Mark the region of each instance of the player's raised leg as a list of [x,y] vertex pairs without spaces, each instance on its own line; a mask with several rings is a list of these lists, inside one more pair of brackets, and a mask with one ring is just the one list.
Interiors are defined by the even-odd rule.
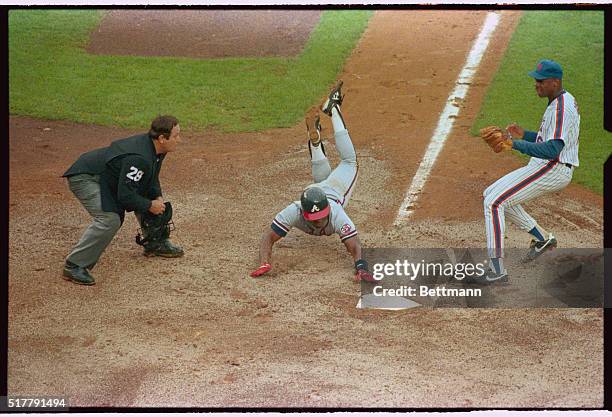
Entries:
[[307,112],[305,120],[309,139],[308,143],[311,160],[312,175],[315,183],[318,183],[328,178],[332,171],[331,167],[327,158],[321,136],[321,130],[319,110],[318,106],[314,106]]
[[335,143],[342,162],[344,162],[352,167],[352,169],[356,169],[357,164],[356,153],[351,139],[342,116],[339,105],[332,109],[332,115],[331,117],[334,130]]
[[341,92],[343,82],[339,81],[330,93],[328,98],[322,107],[323,112],[330,115],[334,131],[335,145],[341,159],[340,163],[332,172],[328,178],[324,183],[336,191],[339,201],[342,206],[346,207],[354,189],[356,182],[358,171],[358,165],[355,150],[340,110],[344,97]]

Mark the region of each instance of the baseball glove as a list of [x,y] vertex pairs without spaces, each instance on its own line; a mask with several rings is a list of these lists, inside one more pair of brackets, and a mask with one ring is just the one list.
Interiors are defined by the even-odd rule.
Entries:
[[480,135],[487,144],[492,148],[494,152],[498,153],[504,150],[508,150],[512,148],[512,140],[509,134],[498,126],[489,126],[480,130]]

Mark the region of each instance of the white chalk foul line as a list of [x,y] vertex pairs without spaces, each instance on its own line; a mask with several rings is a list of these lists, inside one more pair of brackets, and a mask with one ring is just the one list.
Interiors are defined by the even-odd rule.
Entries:
[[454,124],[454,120],[460,112],[458,102],[465,99],[471,82],[477,70],[492,35],[500,20],[499,14],[490,11],[487,16],[482,28],[469,53],[465,64],[458,77],[454,89],[448,98],[428,147],[402,203],[395,221],[396,225],[400,223],[414,211],[414,205],[428,178],[435,162]]

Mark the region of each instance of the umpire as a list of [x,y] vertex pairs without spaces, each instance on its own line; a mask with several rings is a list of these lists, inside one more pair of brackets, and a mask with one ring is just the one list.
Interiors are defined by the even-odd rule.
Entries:
[[[160,169],[166,154],[175,150],[180,140],[180,127],[177,119],[172,116],[159,116],[153,120],[148,133],[114,141],[109,147],[93,150],[82,154],[72,166],[62,175],[68,179],[69,188],[93,218],[93,222],[89,225],[76,245],[66,259],[62,275],[67,279],[77,284],[92,285],[96,283],[90,272],[123,223],[125,211],[134,211],[146,237],[147,230],[143,226],[142,218],[162,215],[166,209],[171,213],[171,206],[163,200],[159,178]],[[144,245],[144,255],[151,256],[178,257],[183,256],[183,249],[174,245],[168,240],[169,232],[160,239]]]

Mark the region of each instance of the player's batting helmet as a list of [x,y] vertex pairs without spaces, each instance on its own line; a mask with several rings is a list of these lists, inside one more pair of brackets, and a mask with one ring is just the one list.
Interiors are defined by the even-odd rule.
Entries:
[[301,196],[301,204],[304,218],[309,221],[312,221],[324,218],[329,214],[330,210],[328,199],[324,191],[318,187],[309,187],[304,190]]

